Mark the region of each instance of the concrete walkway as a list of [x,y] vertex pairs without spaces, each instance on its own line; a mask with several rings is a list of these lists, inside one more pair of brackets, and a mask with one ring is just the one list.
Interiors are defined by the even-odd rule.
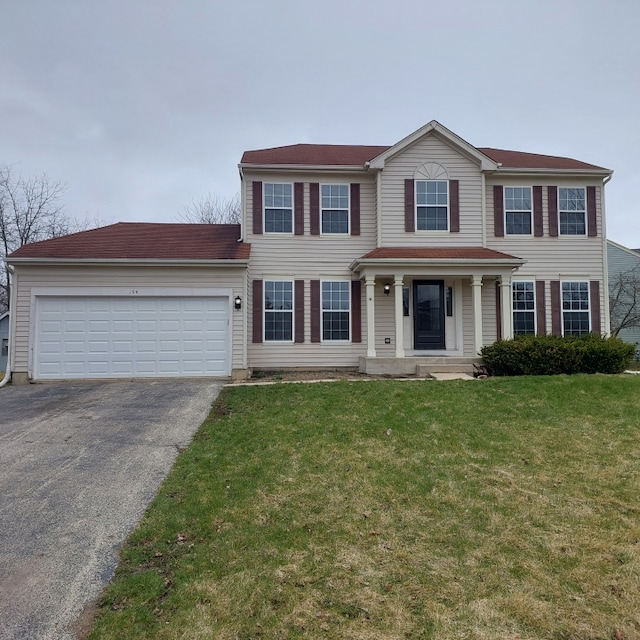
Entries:
[[207,380],[180,380],[42,384],[0,388],[0,639],[70,640],[75,637],[73,627],[85,604],[96,598],[111,577],[116,566],[118,548],[137,523],[176,458],[179,448],[186,447],[209,411],[222,386],[222,382]]

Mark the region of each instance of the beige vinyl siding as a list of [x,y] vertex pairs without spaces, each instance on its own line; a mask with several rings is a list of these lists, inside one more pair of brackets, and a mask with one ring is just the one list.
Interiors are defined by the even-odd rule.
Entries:
[[496,279],[491,277],[483,278],[483,285],[481,289],[482,301],[482,307],[483,345],[491,345],[497,338],[497,320],[496,313],[497,309],[496,302]]
[[[244,239],[252,244],[252,250],[248,276],[250,292],[252,280],[305,280],[305,342],[292,344],[274,343],[253,343],[253,315],[248,313],[248,351],[250,367],[260,369],[284,367],[314,367],[357,366],[359,356],[366,353],[366,320],[363,282],[361,295],[362,319],[362,343],[329,342],[311,343],[310,308],[310,280],[351,280],[357,278],[348,267],[354,260],[376,247],[375,201],[375,181],[372,175],[353,173],[338,174],[292,173],[260,173],[247,171],[244,176],[243,189],[248,224]],[[253,202],[252,184],[254,180],[272,183],[289,183],[302,182],[304,186],[304,235],[284,234],[253,234],[252,216]],[[310,196],[309,185],[312,181],[321,184],[360,184],[360,235],[340,234],[310,235]]]
[[[393,294],[393,287],[389,296],[384,295],[384,282],[393,282],[392,276],[382,276],[379,282],[376,282],[375,293],[376,327],[376,336],[375,347],[377,356],[382,357],[394,357],[396,348],[395,333],[395,300]],[[390,344],[385,344],[385,338],[390,338]]]
[[[208,288],[233,289],[233,297],[240,295],[244,300],[244,268],[169,267],[161,266],[150,267],[90,266],[41,266],[17,265],[18,282],[16,305],[15,350],[14,372],[27,372],[29,364],[29,336],[32,324],[35,319],[30,318],[32,288],[53,287],[93,288],[100,287],[134,287],[138,289],[146,287],[178,288],[184,290],[189,289]],[[243,350],[244,330],[243,311],[235,311],[231,304],[232,337],[231,356],[232,369],[243,369]]]
[[[481,202],[482,177],[478,164],[468,158],[447,144],[436,134],[432,133],[398,155],[387,161],[382,172],[382,246],[393,246],[437,245],[442,246],[480,246],[482,241],[482,225]],[[413,179],[417,168],[429,162],[440,164],[447,172],[449,180],[459,180],[460,233],[418,231],[410,233],[405,231],[404,202],[404,179]]]
[[[487,183],[486,193],[487,205],[487,246],[492,249],[522,258],[528,261],[513,276],[520,280],[543,280],[546,284],[546,325],[548,334],[552,332],[551,317],[551,302],[549,280],[578,279],[587,281],[596,280],[601,283],[600,292],[601,323],[603,331],[605,326],[605,315],[608,311],[606,303],[605,290],[607,280],[604,271],[604,246],[602,216],[602,182],[597,180],[588,180],[578,177],[568,178],[564,177],[552,178],[527,177],[520,178],[493,176]],[[542,186],[543,237],[506,235],[503,237],[496,237],[494,231],[494,200],[493,185],[512,186]],[[547,186],[570,187],[596,186],[596,195],[597,236],[549,236],[548,193]]]
[[[244,233],[244,239],[258,249],[252,252],[252,261],[255,253],[261,255],[266,251],[288,249],[299,259],[309,258],[309,251],[317,253],[326,251],[333,252],[338,256],[349,256],[351,260],[358,255],[360,250],[368,251],[376,247],[375,194],[375,178],[372,174],[362,173],[340,173],[336,174],[314,173],[260,173],[253,171],[245,171],[242,185],[247,223]],[[280,183],[293,184],[300,181],[304,186],[304,235],[270,233],[253,234],[253,193],[252,184],[255,180],[263,183]],[[360,184],[360,235],[340,234],[310,235],[310,183],[329,184]]]
[[[253,343],[253,315],[249,313],[248,342],[249,364],[252,369],[357,367],[359,356],[366,353],[367,338],[365,309],[364,286],[361,291],[362,325],[362,343],[344,342],[329,342],[311,343],[311,304],[310,279],[305,279],[304,296],[305,313],[304,318],[305,326],[304,330],[305,338],[304,343],[295,343],[267,342]],[[351,274],[319,276],[311,279],[322,280],[332,279],[339,280],[351,280]],[[294,313],[294,326],[293,335],[295,335],[295,310]]]
[[463,355],[469,357],[475,356],[474,335],[473,303],[472,296],[471,285],[469,280],[462,280],[463,287],[462,292],[463,320]]

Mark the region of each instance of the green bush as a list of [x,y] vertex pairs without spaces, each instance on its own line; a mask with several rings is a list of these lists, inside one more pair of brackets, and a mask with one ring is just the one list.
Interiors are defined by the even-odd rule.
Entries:
[[547,375],[585,373],[604,373],[611,374],[620,373],[628,367],[634,356],[634,346],[614,337],[606,338],[594,333],[578,337],[570,336],[564,337],[548,335],[530,336],[517,336],[511,340],[499,340],[492,345],[483,347],[481,353],[485,366],[492,375],[501,376],[530,375]]

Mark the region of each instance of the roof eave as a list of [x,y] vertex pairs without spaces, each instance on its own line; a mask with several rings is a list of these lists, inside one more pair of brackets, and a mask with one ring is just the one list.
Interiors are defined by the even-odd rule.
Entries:
[[452,266],[499,267],[506,267],[517,268],[528,262],[524,259],[515,257],[502,259],[498,258],[359,258],[353,261],[350,265],[350,269],[355,272],[363,268],[375,266],[385,268],[410,267],[435,265],[443,267]]
[[247,170],[276,171],[295,171],[299,172],[318,171],[346,171],[359,172],[367,171],[369,167],[369,163],[354,165],[324,165],[302,164],[275,164],[253,163],[239,163],[238,168],[243,172]]
[[605,169],[579,169],[575,168],[571,169],[567,168],[517,168],[501,166],[494,172],[501,175],[515,175],[519,176],[528,175],[533,175],[537,176],[547,174],[571,176],[593,177],[604,178],[613,174],[613,170]]
[[191,266],[247,267],[250,259],[179,259],[157,258],[62,258],[40,257],[5,257],[5,263],[13,265],[51,265],[62,266],[93,265],[110,265],[114,266],[129,265],[146,266],[144,265]]

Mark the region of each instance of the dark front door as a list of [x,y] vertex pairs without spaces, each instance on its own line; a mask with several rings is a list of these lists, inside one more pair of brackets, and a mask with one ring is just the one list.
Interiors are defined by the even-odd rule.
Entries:
[[424,281],[414,281],[413,285],[414,315],[414,346],[415,350],[441,349],[445,348],[444,324],[445,320],[444,291],[444,280],[426,280]]

